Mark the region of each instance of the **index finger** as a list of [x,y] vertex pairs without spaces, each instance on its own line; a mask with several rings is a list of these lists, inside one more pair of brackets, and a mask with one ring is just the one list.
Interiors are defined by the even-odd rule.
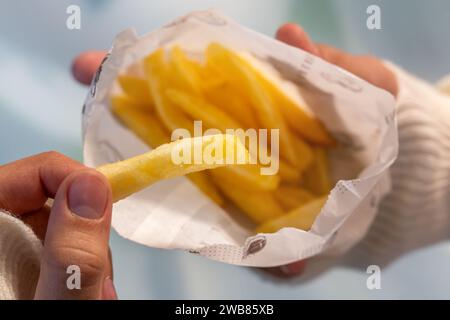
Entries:
[[0,166],[0,208],[11,212],[18,215],[40,209],[44,205],[48,198],[54,198],[57,190],[64,179],[72,172],[85,168],[82,164],[63,155],[52,151],[43,153],[26,158],[4,165]]

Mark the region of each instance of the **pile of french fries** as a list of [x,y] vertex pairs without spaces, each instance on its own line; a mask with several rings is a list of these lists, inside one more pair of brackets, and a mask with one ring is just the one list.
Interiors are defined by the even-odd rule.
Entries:
[[[152,178],[143,182],[135,177],[121,176],[111,164],[100,169],[114,183],[113,190],[120,190],[114,195],[117,200],[143,188],[145,184],[163,178],[184,174],[206,195],[220,206],[233,205],[245,214],[255,223],[257,232],[270,233],[286,226],[309,230],[324,203],[331,188],[327,158],[327,149],[334,146],[335,142],[320,122],[295,102],[243,55],[216,43],[211,43],[206,49],[201,59],[194,59],[178,46],[154,51],[139,63],[143,70],[143,74],[127,72],[118,76],[121,92],[111,96],[111,110],[117,118],[151,148],[158,148],[170,142],[171,132],[182,127],[192,132],[194,121],[201,120],[204,128],[213,128],[221,130],[242,128],[269,129],[279,129],[279,172],[274,175],[260,175],[261,163],[251,164],[207,167],[191,166],[189,170],[180,169],[171,175],[154,177],[155,173],[167,164],[167,159],[144,168]],[[139,169],[134,162],[130,167]]]

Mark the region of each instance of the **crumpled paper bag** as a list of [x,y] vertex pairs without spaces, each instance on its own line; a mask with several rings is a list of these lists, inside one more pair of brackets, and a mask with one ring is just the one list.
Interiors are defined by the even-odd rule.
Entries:
[[330,152],[331,173],[336,184],[311,229],[307,231],[291,228],[285,228],[273,234],[256,234],[232,215],[206,197],[187,179],[183,177],[160,182],[115,204],[113,212],[112,226],[123,237],[151,247],[186,250],[216,260],[239,265],[265,267],[282,265],[323,253],[334,254],[345,252],[364,236],[376,214],[379,201],[389,190],[389,168],[396,158],[398,145],[394,106],[394,99],[390,94],[319,58],[246,28],[219,13],[212,11],[192,12],[142,37],[138,37],[134,30],[125,30],[117,36],[109,53],[103,62],[93,81],[83,109],[84,161],[86,165],[95,167],[101,164],[121,160],[149,150],[131,131],[119,124],[109,111],[109,98],[114,89],[117,74],[158,48],[176,43],[186,50],[200,53],[211,42],[219,42],[236,50],[246,52],[277,72],[279,85],[297,99],[303,99],[311,110],[326,126],[339,143],[339,147]]

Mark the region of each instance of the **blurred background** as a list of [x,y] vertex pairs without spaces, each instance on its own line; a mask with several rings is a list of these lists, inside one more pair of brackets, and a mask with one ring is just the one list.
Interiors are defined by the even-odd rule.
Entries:
[[[450,0],[410,0],[384,1],[370,0],[255,0],[237,1],[171,0],[157,1],[135,0],[42,0],[38,1],[2,0],[0,4],[0,165],[33,154],[48,150],[56,150],[81,161],[81,109],[87,90],[72,79],[70,71],[71,61],[78,53],[91,48],[108,49],[115,35],[124,28],[135,27],[140,35],[192,10],[215,8],[244,25],[271,36],[283,22],[292,21],[299,23],[309,32],[315,41],[325,42],[355,53],[370,53],[392,61],[432,83],[450,71]],[[366,286],[367,275],[364,270],[335,267],[314,280],[306,282],[277,280],[250,269],[222,264],[183,252],[147,248],[123,239],[113,232],[110,240],[114,263],[115,283],[120,298],[165,299],[321,299],[363,298],[367,299],[420,298],[450,299],[450,242],[445,242],[409,253],[382,271],[381,290],[368,290]],[[380,5],[382,29],[370,31],[366,26],[366,8],[372,4]],[[73,4],[81,7],[81,30],[70,30],[66,28],[67,7]]]

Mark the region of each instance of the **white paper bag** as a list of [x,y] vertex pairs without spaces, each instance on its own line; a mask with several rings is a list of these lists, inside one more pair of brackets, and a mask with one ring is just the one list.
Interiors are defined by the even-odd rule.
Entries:
[[139,38],[133,30],[126,30],[117,36],[111,50],[94,79],[83,110],[84,161],[86,165],[95,167],[102,164],[120,160],[148,151],[147,147],[129,130],[121,125],[109,112],[109,100],[118,73],[158,48],[176,43],[189,52],[201,53],[210,42],[219,42],[226,46],[253,56],[269,69],[276,70],[280,85],[287,92],[297,99],[303,98],[317,117],[323,122],[330,132],[339,142],[339,147],[332,151],[330,156],[332,176],[337,182],[320,213],[309,232],[293,228],[285,228],[273,234],[256,234],[205,196],[187,179],[183,177],[160,182],[115,204],[112,225],[121,236],[136,242],[153,247],[188,250],[206,257],[232,264],[262,267],[282,265],[323,253],[335,253],[344,252],[361,239],[368,229],[376,213],[379,201],[389,189],[389,167],[395,160],[398,148],[396,125],[394,114],[394,98],[388,93],[319,58],[248,29],[213,11],[193,12],[172,23]]

